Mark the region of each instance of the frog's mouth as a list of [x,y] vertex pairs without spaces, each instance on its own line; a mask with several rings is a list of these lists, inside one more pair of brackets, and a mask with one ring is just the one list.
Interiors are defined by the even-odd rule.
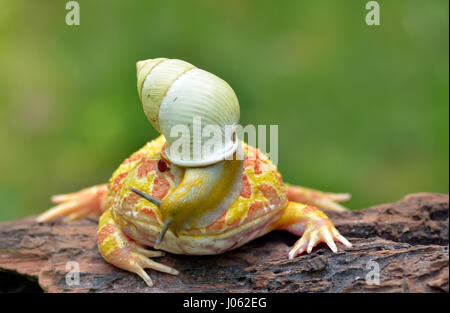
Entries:
[[181,230],[194,229],[205,227],[216,221],[234,202],[240,194],[242,183],[242,176],[243,160],[225,160],[210,166],[194,168],[183,168],[184,172],[180,184],[174,189],[162,200],[157,199],[139,190],[132,188],[130,190],[157,206],[160,210],[164,221],[164,224],[154,246],[158,250],[168,230],[170,230],[176,237]]

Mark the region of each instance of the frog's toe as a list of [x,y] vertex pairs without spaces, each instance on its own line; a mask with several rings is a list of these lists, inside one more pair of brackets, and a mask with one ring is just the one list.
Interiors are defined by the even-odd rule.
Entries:
[[302,237],[295,243],[294,247],[290,250],[288,255],[289,259],[293,259],[295,256],[304,252],[308,246],[308,241],[306,237]]
[[333,253],[337,253],[338,250],[333,238],[329,230],[327,229],[322,229],[320,232],[322,240],[324,241],[333,252]]
[[332,228],[334,238],[336,239],[343,244],[348,248],[351,248],[352,246],[352,244],[343,236],[339,233],[337,229],[333,227],[333,230]]
[[166,254],[162,251],[148,250],[139,246],[136,245],[135,249],[141,254],[144,256],[149,257],[161,257],[165,255]]
[[102,204],[107,192],[107,185],[103,184],[83,189],[83,190],[74,193],[52,196],[52,202],[58,204],[37,217],[37,222],[45,222],[54,220],[63,217],[67,221],[71,221],[81,219],[90,215],[100,215],[102,211]]
[[307,230],[302,236],[296,243],[289,253],[289,259],[293,259],[296,256],[306,251],[308,254],[312,252],[312,250],[319,242],[319,238],[320,238],[318,230]]
[[[112,244],[104,241],[99,243],[100,251],[106,261],[122,269],[138,274],[145,282],[149,287],[153,286],[153,283],[150,277],[144,269],[151,269],[170,274],[177,275],[180,273],[173,268],[163,264],[153,261],[150,257],[159,257],[164,255],[165,252],[148,250],[138,245],[132,241],[125,240],[125,236],[119,240],[123,243],[120,245],[113,245],[118,247],[111,251],[108,251],[108,245]],[[119,232],[116,236],[123,236]]]
[[166,265],[154,261],[149,258],[164,256],[164,252],[152,250],[148,250],[141,246],[140,244],[124,234],[114,219],[110,210],[106,210],[102,215],[99,222],[98,239],[98,246],[100,253],[107,262],[119,268],[138,274],[145,282],[149,286],[153,286],[153,281],[144,269],[151,269],[162,272],[177,275],[178,271]]
[[280,219],[274,227],[276,229],[286,230],[302,237],[296,243],[289,252],[289,258],[292,259],[297,255],[304,252],[311,253],[313,248],[318,244],[322,242],[326,243],[335,254],[338,250],[335,242],[342,242],[346,247],[350,248],[351,246],[350,242],[340,234],[331,221],[326,215],[315,207],[290,201]]
[[[144,269],[151,269],[170,274],[174,275],[178,275],[180,273],[175,269],[160,263],[154,261],[149,258],[141,253],[137,252],[132,253],[132,257],[129,261],[131,267],[131,271],[132,271],[139,275],[145,282],[149,287],[153,287],[153,283],[149,275],[145,271]],[[158,251],[150,251],[153,252],[160,252]],[[150,252],[149,250],[146,251]]]
[[296,243],[289,253],[289,259],[293,259],[295,256],[300,254],[304,252],[311,253],[314,247],[318,244],[323,242],[327,244],[330,249],[335,253],[337,253],[338,249],[335,242],[339,241],[349,248],[352,247],[351,243],[344,237],[340,234],[334,226],[330,225],[324,225],[318,229],[307,229],[300,239]]
[[325,210],[332,211],[342,212],[343,211],[348,211],[348,208],[341,205],[337,202],[341,202],[348,201],[351,197],[351,195],[347,193],[333,193],[325,192],[308,188],[302,186],[298,186],[287,184],[287,196],[289,201],[293,201],[307,204],[321,208]]

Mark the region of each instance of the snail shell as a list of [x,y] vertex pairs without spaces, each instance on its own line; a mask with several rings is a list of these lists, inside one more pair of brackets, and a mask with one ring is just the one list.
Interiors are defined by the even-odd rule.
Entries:
[[[145,114],[156,130],[164,135],[168,144],[166,151],[169,161],[177,165],[185,167],[195,167],[211,165],[226,159],[236,151],[239,142],[235,133],[235,126],[239,123],[240,112],[238,100],[232,88],[223,80],[215,75],[200,69],[191,64],[184,61],[175,59],[157,58],[137,62],[137,84],[139,96],[142,103]],[[176,140],[179,146],[188,145],[190,153],[186,154],[175,153],[170,149]],[[173,132],[175,125],[183,125],[189,129],[189,136],[180,137],[178,132]],[[205,129],[209,125],[214,125],[219,132],[220,136],[213,136],[209,138]],[[201,149],[201,153],[193,153],[195,147],[202,147],[206,142],[215,149]],[[200,127],[195,126],[195,121],[200,121]]]

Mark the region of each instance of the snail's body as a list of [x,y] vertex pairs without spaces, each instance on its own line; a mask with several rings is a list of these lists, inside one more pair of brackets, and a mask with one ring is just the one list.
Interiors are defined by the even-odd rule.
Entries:
[[[287,230],[301,237],[288,254],[290,258],[305,251],[309,252],[320,242],[326,242],[333,251],[337,251],[334,241],[339,241],[350,247],[350,243],[340,235],[326,215],[312,205],[332,210],[344,210],[336,201],[348,200],[348,195],[324,193],[301,187],[285,185],[278,170],[267,157],[256,149],[244,143],[233,144],[244,151],[245,159],[227,159],[200,167],[188,167],[176,165],[170,161],[166,150],[170,144],[162,134],[125,160],[113,174],[108,184],[95,186],[72,194],[56,196],[52,199],[60,204],[38,217],[41,222],[64,216],[71,220],[94,214],[99,215],[98,242],[99,251],[106,261],[120,268],[136,273],[142,277],[149,286],[153,283],[143,268],[149,268],[177,275],[177,270],[155,262],[149,258],[163,255],[162,251],[146,250],[145,246],[177,254],[200,255],[219,254],[238,247],[275,229]],[[144,80],[138,80],[142,85]]]

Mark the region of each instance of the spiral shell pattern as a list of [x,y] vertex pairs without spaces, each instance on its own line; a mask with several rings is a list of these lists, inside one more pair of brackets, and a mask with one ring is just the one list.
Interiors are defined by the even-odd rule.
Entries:
[[[236,149],[238,140],[235,135],[225,131],[225,126],[237,125],[240,113],[238,99],[232,88],[226,82],[215,75],[197,68],[193,65],[184,61],[175,59],[158,58],[137,62],[137,84],[139,96],[141,100],[145,114],[156,130],[164,135],[168,143],[168,152],[175,139],[171,133],[174,126],[183,125],[189,129],[189,137],[180,139],[182,144],[188,145],[192,153],[195,140],[198,140],[201,147],[209,139],[205,137],[205,126],[214,125],[220,129],[221,138],[217,145],[221,147],[210,154],[206,152],[199,155],[190,154],[187,159],[177,156],[172,156],[168,153],[169,161],[181,166],[205,166],[216,162]],[[201,122],[201,127],[194,127],[194,118]]]

